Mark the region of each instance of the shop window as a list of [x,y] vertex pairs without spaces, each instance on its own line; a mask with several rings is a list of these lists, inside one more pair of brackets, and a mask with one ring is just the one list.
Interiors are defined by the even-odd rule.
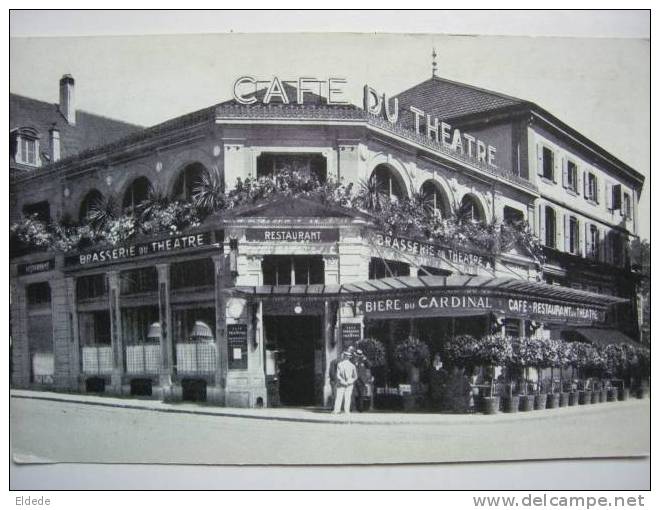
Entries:
[[504,321],[505,335],[515,337],[519,337],[521,332],[520,325],[520,320],[512,318],[506,318]]
[[265,256],[262,262],[263,285],[299,285],[324,284],[324,264],[322,256]]
[[578,172],[576,163],[572,160],[568,160],[566,166],[566,188],[576,193],[578,192]]
[[200,259],[171,264],[170,269],[170,275],[171,287],[173,290],[185,288],[200,287],[210,287],[214,286],[215,280],[215,267],[212,259],[208,258]]
[[458,214],[459,218],[463,221],[480,222],[485,222],[485,214],[478,201],[473,195],[465,195],[461,201],[461,205]]
[[93,299],[107,296],[108,292],[107,277],[103,274],[97,274],[93,275],[83,276],[76,279],[76,296],[77,300]]
[[103,195],[98,190],[94,189],[86,194],[82,201],[80,206],[79,217],[81,221],[88,219],[91,213],[100,208],[101,208],[103,201]]
[[150,292],[156,291],[158,282],[157,271],[155,267],[148,267],[131,270],[121,272],[120,281],[120,290],[122,294],[132,294]]
[[425,207],[444,217],[448,214],[448,208],[442,191],[438,184],[429,180],[424,182],[421,188],[421,194]]
[[42,306],[50,304],[51,300],[51,290],[48,282],[40,282],[27,285],[26,292],[27,304],[30,306]]
[[257,178],[274,175],[281,172],[295,172],[304,177],[312,177],[322,183],[326,182],[327,176],[327,163],[326,159],[323,155],[314,153],[286,153],[282,154],[278,153],[262,153],[257,158]]
[[384,164],[380,164],[374,168],[369,181],[371,186],[376,193],[388,197],[392,201],[396,201],[405,197],[405,188],[399,177],[392,168]]
[[123,204],[123,208],[126,212],[132,210],[147,200],[152,189],[150,181],[145,177],[140,177],[135,179],[124,193]]
[[[190,307],[172,310],[173,338],[176,343],[195,342],[201,341],[206,342],[212,342],[215,336],[215,308],[209,307],[201,307],[198,305],[191,305]],[[202,323],[207,333],[211,337],[198,337],[195,328],[197,322]]]
[[545,206],[545,238],[544,242],[547,247],[554,248],[556,247],[556,215],[554,209],[549,206]]
[[98,346],[107,346],[111,345],[111,335],[110,314],[107,310],[79,313],[79,333],[81,345],[89,347]]
[[35,216],[39,220],[48,223],[51,219],[49,202],[45,200],[38,202],[24,205],[23,209],[23,213],[25,217]]
[[159,337],[154,335],[152,331],[152,325],[159,322],[159,315],[158,308],[154,306],[143,306],[145,307],[122,308],[122,331],[124,342],[127,346],[134,345],[140,345],[159,342]]
[[547,147],[543,147],[542,152],[542,175],[546,180],[554,181],[554,153],[551,149]]
[[197,188],[205,175],[208,175],[206,168],[200,163],[192,163],[184,168],[177,179],[173,191],[173,197],[177,199],[186,200],[191,200]]
[[523,212],[517,209],[507,206],[505,206],[503,210],[503,217],[504,223],[508,224],[513,225],[521,224],[524,220],[524,216]]
[[585,181],[585,199],[598,203],[598,183],[596,175],[592,172],[588,172],[587,177]]
[[410,265],[402,262],[391,260],[385,260],[378,258],[372,258],[369,265],[369,279],[379,279],[400,276],[410,276]]

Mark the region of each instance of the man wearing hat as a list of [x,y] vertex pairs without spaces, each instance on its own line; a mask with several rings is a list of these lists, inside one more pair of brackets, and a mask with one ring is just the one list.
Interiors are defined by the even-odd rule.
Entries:
[[355,366],[351,361],[351,352],[347,350],[342,353],[342,360],[337,364],[336,381],[336,393],[333,414],[338,414],[343,404],[343,409],[346,414],[350,413],[351,402],[354,383],[357,379],[357,371]]

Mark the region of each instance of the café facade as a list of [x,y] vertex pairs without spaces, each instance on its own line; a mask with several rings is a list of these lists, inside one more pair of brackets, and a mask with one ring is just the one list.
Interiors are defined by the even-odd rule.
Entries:
[[[400,340],[414,334],[437,351],[446,337],[461,334],[561,335],[566,331],[599,327],[618,332],[617,310],[631,306],[634,295],[627,291],[609,293],[547,282],[543,261],[520,247],[495,252],[398,235],[384,229],[369,212],[300,196],[279,196],[227,208],[182,231],[139,234],[124,242],[71,249],[21,250],[11,256],[12,384],[16,387],[148,396],[165,400],[202,400],[220,405],[242,407],[327,405],[332,394],[330,367],[343,350],[366,336],[381,340],[390,350]],[[227,193],[247,179],[269,179],[286,167],[319,180],[354,185],[375,180],[391,201],[424,192],[442,217],[467,209],[475,221],[521,220],[538,230],[540,193],[533,174],[511,169],[511,150],[498,148],[496,136],[489,142],[413,108],[413,126],[403,126],[394,113],[396,104],[367,87],[363,108],[326,98],[290,85],[269,81],[266,91],[246,92],[241,79],[233,100],[157,125],[114,142],[52,163],[12,183],[12,219],[36,204],[46,203],[52,218],[85,219],[92,197],[116,196],[126,210],[146,199],[149,189],[161,189],[169,197],[190,201],[202,175],[217,172]],[[401,382],[393,369],[375,384],[389,387]]]

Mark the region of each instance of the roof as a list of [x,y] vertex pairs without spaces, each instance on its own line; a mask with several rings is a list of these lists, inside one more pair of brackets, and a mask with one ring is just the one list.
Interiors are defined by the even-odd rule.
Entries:
[[401,119],[409,129],[414,129],[414,118],[409,106],[415,106],[424,110],[424,112],[440,119],[447,120],[477,113],[484,113],[509,107],[531,104],[523,100],[463,83],[456,82],[437,77],[433,77],[408,89],[395,96],[398,100]]
[[325,297],[329,296],[350,297],[364,296],[386,293],[390,295],[423,289],[428,290],[467,288],[521,295],[525,294],[538,296],[544,299],[589,304],[603,307],[626,302],[623,298],[513,278],[452,275],[444,276],[394,277],[344,284],[324,285],[320,284],[314,285],[266,286],[249,287],[243,286],[234,287],[231,291],[249,297],[284,297],[288,296]]
[[[142,127],[80,110],[76,110],[76,125],[70,125],[59,111],[58,104],[43,101],[19,95],[10,93],[10,130],[29,127],[34,129],[38,132],[40,153],[48,155],[50,150],[48,132],[51,127],[55,127],[60,131],[61,158],[67,158],[90,148],[105,145],[115,141],[127,135],[141,131]],[[14,164],[13,155],[10,155],[10,164]],[[47,160],[42,157],[43,164],[48,164]]]

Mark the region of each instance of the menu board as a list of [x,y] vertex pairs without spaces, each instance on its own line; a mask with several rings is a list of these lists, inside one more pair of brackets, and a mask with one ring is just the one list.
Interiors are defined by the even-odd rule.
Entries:
[[247,358],[248,351],[247,340],[247,324],[229,324],[227,327],[228,364],[228,369],[247,369],[248,365]]
[[341,329],[342,345],[344,349],[355,344],[359,340],[361,339],[361,329],[362,327],[360,323],[345,323],[341,325]]

